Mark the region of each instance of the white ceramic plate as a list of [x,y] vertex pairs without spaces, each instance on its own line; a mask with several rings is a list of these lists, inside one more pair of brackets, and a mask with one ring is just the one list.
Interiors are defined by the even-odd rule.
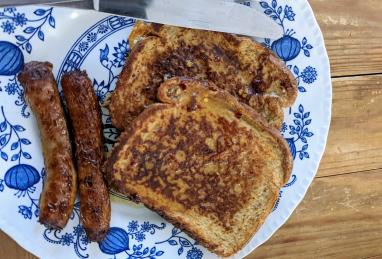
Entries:
[[[38,130],[34,117],[24,100],[22,88],[15,78],[24,63],[31,60],[47,60],[54,64],[54,72],[58,80],[64,72],[74,68],[86,69],[94,83],[94,87],[101,101],[114,88],[117,77],[129,52],[127,38],[134,23],[133,19],[108,15],[91,11],[33,6],[0,9],[0,212],[0,228],[31,253],[44,258],[178,258],[212,258],[216,257],[179,230],[151,211],[141,206],[135,205],[116,195],[112,195],[112,210],[111,229],[103,243],[89,243],[79,222],[79,208],[77,203],[74,212],[66,228],[61,231],[51,231],[38,223],[38,202],[43,178],[45,174]],[[287,219],[301,200],[315,175],[325,146],[331,115],[331,84],[328,58],[321,33],[309,4],[304,0],[289,1],[285,0],[264,0],[256,5],[283,27],[284,36],[276,41],[257,39],[275,51],[286,63],[299,81],[299,92],[295,105],[285,111],[285,121],[281,130],[291,149],[294,159],[294,168],[290,181],[282,190],[274,210],[254,237],[234,258],[243,257],[267,240]],[[104,110],[105,136],[111,144],[116,136],[116,132],[110,125],[110,120]]]

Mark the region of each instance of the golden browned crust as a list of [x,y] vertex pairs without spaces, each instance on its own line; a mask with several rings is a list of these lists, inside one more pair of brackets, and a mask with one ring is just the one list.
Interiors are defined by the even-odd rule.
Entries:
[[101,171],[101,167],[104,159],[104,152],[102,128],[101,112],[97,97],[94,91],[92,84],[85,71],[76,70],[64,74],[61,81],[62,87],[74,132],[74,139],[76,146],[76,159],[78,172],[79,182],[80,204],[81,220],[89,240],[94,241],[101,241],[105,236],[109,228],[110,222],[110,200],[108,190]]
[[18,79],[24,88],[25,98],[29,104],[36,118],[40,132],[44,158],[45,168],[47,173],[45,183],[40,198],[40,203],[39,222],[53,228],[63,228],[66,224],[72,212],[77,189],[77,177],[72,158],[72,153],[67,126],[57,87],[52,71],[52,64],[48,62],[28,62],[18,76]]
[[[158,99],[164,103],[151,105],[139,115],[128,131],[123,134],[119,143],[106,164],[105,170],[110,186],[117,191],[139,200],[149,207],[180,227],[212,251],[223,256],[228,256],[240,250],[253,235],[270,212],[278,195],[279,190],[285,183],[291,172],[292,162],[288,147],[278,131],[272,128],[251,108],[242,104],[235,98],[211,83],[181,78],[173,78],[165,82],[158,90]],[[225,242],[218,239],[232,236],[236,239]],[[209,226],[208,230],[200,226],[203,222]],[[212,238],[210,232],[220,232]]]
[[123,129],[130,124],[135,117],[147,106],[158,101],[156,94],[159,85],[167,79],[176,76],[185,76],[197,79],[209,79],[225,90],[229,92],[242,102],[248,104],[264,117],[266,121],[278,129],[283,121],[283,113],[282,108],[292,105],[297,95],[297,84],[295,79],[284,63],[275,56],[271,51],[250,39],[217,32],[195,30],[164,25],[160,26],[138,22],[134,28],[129,38],[129,42],[132,47],[132,52],[118,81],[116,89],[111,98],[110,110],[113,123],[118,128]]
[[246,119],[252,123],[260,126],[262,130],[268,130],[275,138],[279,146],[283,151],[284,162],[282,166],[285,173],[278,184],[278,185],[282,186],[286,184],[290,177],[293,165],[293,162],[288,145],[277,129],[270,127],[261,115],[260,115],[250,107],[240,102],[235,98],[233,98],[228,92],[219,90],[219,88],[213,83],[209,81],[203,81],[199,84],[195,80],[183,77],[176,77],[164,83],[163,86],[158,89],[158,98],[165,103],[177,103],[178,101],[174,95],[173,91],[169,93],[165,93],[170,89],[178,89],[184,94],[185,89],[186,91],[196,93],[205,91],[204,89],[200,89],[200,85],[202,85],[209,90],[210,90],[207,95],[213,94],[217,98],[224,101],[225,108],[229,107],[231,110],[235,111],[235,116],[240,117],[246,115]]
[[255,222],[250,222],[253,224],[243,230],[245,237],[241,242],[236,244],[232,244],[232,247],[228,250],[223,250],[219,249],[219,245],[215,243],[211,243],[208,239],[204,238],[199,232],[194,230],[193,225],[182,222],[177,219],[172,217],[164,210],[159,210],[149,202],[144,203],[146,207],[154,211],[158,214],[176,227],[182,230],[193,239],[197,241],[199,244],[223,257],[228,257],[233,255],[240,250],[251,240],[253,236],[262,225],[266,218],[266,216],[270,214],[278,197],[278,193],[271,196],[268,202],[264,211],[264,217]]

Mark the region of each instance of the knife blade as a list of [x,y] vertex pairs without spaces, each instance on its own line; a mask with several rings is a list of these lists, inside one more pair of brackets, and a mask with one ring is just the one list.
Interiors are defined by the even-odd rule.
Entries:
[[96,10],[104,12],[128,16],[147,21],[190,28],[209,30],[232,33],[263,38],[277,39],[281,37],[283,32],[280,26],[260,10],[243,5],[231,0],[127,0],[97,0],[94,5]]
[[89,9],[93,9],[93,1],[91,0],[0,0],[0,7],[12,6],[31,5],[36,5],[40,4],[49,5],[65,6],[72,7],[72,6],[79,7],[85,7],[85,6]]
[[128,16],[147,21],[190,28],[216,31],[232,33],[263,38],[277,39],[281,37],[283,33],[282,28],[274,21],[269,17],[263,13],[262,9],[252,8],[239,3],[250,2],[252,6],[258,6],[253,3],[260,0],[252,0],[248,1],[240,0],[92,0],[19,0],[16,2],[13,0],[0,0],[0,6],[28,4],[47,4],[59,6],[77,7],[81,8],[90,9],[94,8],[95,10],[113,14]]

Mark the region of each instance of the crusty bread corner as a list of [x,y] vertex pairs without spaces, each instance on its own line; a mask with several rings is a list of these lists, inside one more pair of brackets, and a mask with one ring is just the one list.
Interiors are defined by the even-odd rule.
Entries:
[[129,37],[129,43],[132,49],[124,68],[117,82],[116,88],[112,95],[112,100],[110,104],[110,114],[114,125],[122,131],[150,104],[158,102],[157,95],[157,90],[161,83],[172,77],[181,76],[212,81],[219,87],[227,91],[241,102],[250,106],[255,110],[271,125],[279,129],[282,123],[284,114],[283,109],[292,105],[297,97],[297,82],[293,75],[282,61],[270,50],[247,37],[241,37],[225,33],[189,29],[172,26],[149,23],[137,22]]
[[[217,88],[213,83],[182,78],[173,78],[162,84],[158,92],[158,98],[162,103],[152,105],[142,112],[133,123],[130,129],[123,133],[120,141],[114,150],[105,167],[106,178],[113,189],[141,202],[183,230],[208,249],[220,256],[227,257],[239,251],[253,236],[270,213],[278,196],[279,191],[289,178],[292,167],[292,159],[287,145],[278,131],[272,128],[255,112],[249,107],[240,103],[232,96],[226,92]],[[219,116],[236,123],[241,127],[249,130],[257,138],[251,139],[230,133],[231,129],[227,123],[226,133],[229,138],[243,142],[243,150],[236,152],[229,148],[227,157],[223,157],[215,163],[210,156],[201,156],[198,149],[188,153],[186,149],[175,149],[175,153],[167,152],[172,150],[173,145],[181,142],[177,131],[184,127],[190,134],[185,138],[192,138],[190,143],[199,141],[202,137],[198,136],[194,137],[193,125],[203,126],[198,123],[204,115],[213,126],[218,126],[216,120]],[[183,164],[177,162],[177,151],[186,152],[187,163],[201,163],[201,167],[192,173],[186,169],[179,171]],[[230,161],[229,165],[239,162],[238,168],[244,168],[238,173],[229,166],[227,170],[219,168],[210,175],[204,169],[210,164],[221,167],[225,159]],[[211,197],[215,194],[207,192],[211,186],[215,186],[214,192],[222,196],[223,202],[218,197],[197,198],[206,191]],[[175,128],[168,125],[174,116],[180,118]],[[193,118],[191,126],[180,124],[184,118]],[[223,182],[223,186],[215,185],[208,180],[213,178]],[[199,177],[205,178],[206,184],[200,185]],[[213,203],[206,206],[216,198],[219,206]],[[237,182],[249,184],[241,188]],[[160,145],[161,151],[151,151]],[[255,170],[255,174],[249,173],[251,167]],[[166,159],[169,155],[174,154],[173,158]],[[219,132],[217,127],[212,133]],[[181,177],[190,177],[188,181]],[[164,130],[168,128],[173,134]],[[172,192],[167,192],[169,187]]]
[[[247,55],[249,62],[254,62],[253,54],[265,52],[269,56],[269,60],[276,68],[281,70],[285,76],[292,84],[292,88],[285,92],[285,95],[282,99],[282,104],[284,108],[293,105],[297,96],[297,83],[296,79],[291,72],[286,66],[284,62],[274,54],[275,53],[262,45],[254,42],[251,38],[244,36],[239,36],[228,34],[224,34],[217,32],[206,32],[208,33],[215,34],[218,39],[222,34],[231,44],[235,41],[235,45],[239,47],[238,50],[239,55],[243,60]],[[180,28],[178,27],[153,23],[149,23],[138,20],[129,36],[129,46],[133,49],[135,45],[147,38],[155,36],[155,37],[164,38],[168,40],[173,40],[180,35],[185,34],[185,31],[193,31],[193,29]]]
[[[287,183],[290,177],[293,165],[293,160],[290,153],[289,146],[281,135],[279,131],[273,127],[270,127],[261,115],[260,115],[250,107],[240,102],[226,91],[220,89],[213,83],[207,80],[203,80],[203,81],[191,79],[184,77],[177,77],[165,81],[158,90],[158,99],[164,103],[171,103],[175,104],[179,102],[186,102],[182,98],[188,98],[193,95],[206,95],[208,98],[213,97],[217,99],[224,100],[224,106],[228,109],[235,112],[236,114],[240,114],[248,122],[253,125],[257,125],[258,129],[269,131],[277,140],[277,143],[283,151],[283,155],[285,159],[283,163],[283,169],[285,173],[279,178],[277,185],[281,187]],[[176,92],[178,93],[178,97],[176,96]]]
[[[147,199],[137,199],[142,202],[143,202],[146,207],[156,212],[176,227],[181,229],[192,238],[207,249],[221,257],[230,257],[242,249],[251,239],[264,222],[266,218],[271,212],[279,194],[273,190],[274,188],[265,188],[251,194],[251,198],[257,202],[246,208],[236,215],[237,219],[243,223],[238,230],[227,234],[226,232],[214,227],[212,222],[208,219],[196,213],[168,213],[167,206],[172,206],[176,205],[169,202],[166,202],[166,207],[159,207],[154,204],[158,203],[154,197]],[[255,213],[252,213],[255,206],[263,207]]]

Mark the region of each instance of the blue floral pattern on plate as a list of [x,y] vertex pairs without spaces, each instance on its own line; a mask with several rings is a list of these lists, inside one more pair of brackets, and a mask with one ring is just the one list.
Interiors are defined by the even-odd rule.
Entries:
[[286,23],[295,22],[295,17],[296,15],[291,6],[287,5],[279,5],[277,0],[273,0],[271,1],[261,1],[260,6],[264,9],[264,13],[270,17],[282,27],[284,34],[281,38],[272,42],[270,39],[265,39],[263,45],[271,49],[283,60],[287,63],[289,69],[293,68],[293,72],[296,76],[298,80],[298,89],[301,93],[307,91],[306,86],[300,85],[300,78],[307,84],[312,84],[318,77],[316,69],[311,66],[305,67],[300,75],[298,65],[292,65],[290,61],[291,61],[298,57],[302,51],[305,56],[309,58],[311,54],[310,53],[313,47],[308,41],[306,37],[303,37],[301,41],[293,36],[296,34],[295,29],[289,29]]
[[31,40],[37,35],[38,40],[44,41],[45,35],[43,31],[43,27],[47,22],[51,28],[55,28],[56,24],[54,16],[52,14],[53,8],[42,9],[37,9],[32,13],[36,16],[32,18],[26,17],[25,13],[19,13],[15,7],[9,7],[3,9],[0,13],[0,19],[3,21],[0,27],[3,29],[3,33],[11,34],[15,33],[16,28],[21,27],[19,28],[27,27],[19,34],[15,35],[17,42],[16,44],[24,50],[25,49],[28,53],[32,53],[32,45]]
[[[113,206],[137,212],[139,214],[119,214],[113,210],[113,217],[110,229],[105,239],[98,244],[88,240],[84,230],[80,223],[79,206],[77,201],[67,227],[62,230],[50,230],[38,224],[38,199],[45,175],[41,153],[38,147],[39,139],[32,121],[30,111],[24,99],[23,90],[16,78],[25,60],[30,60],[32,55],[40,50],[34,45],[45,44],[49,50],[57,49],[60,53],[60,58],[53,59],[55,68],[59,70],[56,75],[58,83],[63,73],[77,68],[86,69],[92,80],[95,91],[102,105],[114,88],[119,74],[130,51],[127,37],[136,20],[126,17],[99,15],[89,21],[81,18],[82,23],[77,23],[83,33],[75,36],[69,36],[66,49],[60,49],[46,43],[47,39],[54,40],[54,31],[65,29],[65,23],[69,22],[70,10],[46,7],[31,7],[17,8],[11,7],[0,9],[0,98],[0,169],[0,198],[12,202],[7,205],[7,212],[17,216],[13,221],[29,230],[19,230],[26,233],[35,233],[36,245],[28,248],[38,254],[48,256],[49,252],[38,249],[38,245],[61,252],[54,255],[60,256],[63,250],[65,258],[195,258],[195,259],[215,257],[180,230],[144,209],[126,205],[125,197],[112,192]],[[280,0],[263,0],[259,2],[243,1],[245,5],[250,6],[254,4],[283,28],[283,36],[278,40],[262,39],[262,44],[271,49],[283,60],[295,76],[298,82],[299,95],[295,105],[285,112],[285,120],[280,130],[288,144],[295,162],[295,168],[289,181],[281,191],[267,225],[274,229],[280,226],[271,222],[282,215],[289,215],[293,209],[284,200],[294,197],[298,185],[307,188],[306,181],[314,177],[304,175],[305,168],[311,168],[319,159],[317,152],[322,155],[322,150],[317,148],[317,141],[324,141],[327,133],[319,129],[319,125],[326,122],[330,113],[324,115],[310,102],[323,92],[327,93],[331,91],[318,84],[318,80],[328,78],[328,72],[322,69],[323,63],[317,62],[319,45],[315,34],[301,27],[302,18],[307,19],[307,14],[301,6],[307,6],[303,0],[292,2]],[[109,150],[120,133],[112,126],[108,111],[103,108],[104,135],[106,140],[105,149]],[[249,244],[251,250],[266,239],[256,236]],[[250,250],[245,249],[236,256],[246,255]],[[3,224],[1,227],[12,236],[12,232]],[[19,237],[17,242],[24,243]],[[57,39],[55,44],[62,44]],[[263,234],[268,230],[260,230]],[[0,219],[6,215],[0,214]]]
[[179,247],[177,251],[178,255],[182,255],[184,251],[188,248],[190,248],[187,252],[187,258],[194,259],[200,259],[203,257],[203,253],[200,249],[195,246],[197,246],[197,242],[193,242],[181,235],[182,231],[179,229],[174,227],[171,232],[171,236],[168,238],[162,241],[156,242],[156,244],[161,244],[166,242],[172,246]]
[[87,238],[84,230],[79,221],[80,216],[80,212],[79,201],[74,206],[73,211],[70,217],[70,220],[75,220],[77,224],[73,228],[72,232],[68,232],[63,230],[55,230],[47,228],[45,230],[43,233],[43,236],[45,240],[52,244],[66,246],[73,246],[75,252],[78,257],[83,258],[88,258],[90,254],[86,254],[87,246],[90,242]]
[[[25,13],[19,11],[14,7],[0,9],[0,15],[1,27],[4,33],[11,35],[17,33],[14,38],[17,40],[15,44],[5,41],[0,41],[0,76],[10,76],[8,79],[8,84],[5,85],[5,91],[10,95],[17,95],[16,105],[21,107],[21,115],[26,118],[30,116],[30,112],[26,111],[27,107],[24,97],[22,88],[19,84],[16,77],[17,72],[20,70],[24,63],[24,56],[22,52],[24,49],[29,55],[32,51],[32,39],[34,39],[36,35],[40,41],[44,41],[45,37],[43,30],[44,25],[48,22],[51,28],[55,28],[56,23],[53,14],[53,8],[41,9],[36,9],[33,13],[35,17],[27,17]],[[1,83],[0,85],[0,91],[2,91]]]
[[7,162],[16,160],[17,164],[9,168],[5,173],[3,179],[0,179],[0,192],[4,192],[4,185],[11,189],[17,190],[13,195],[18,198],[29,198],[30,206],[22,204],[18,206],[18,212],[26,219],[32,219],[33,215],[38,218],[39,211],[38,202],[38,198],[32,198],[36,190],[35,185],[39,183],[40,179],[44,177],[45,173],[44,169],[41,170],[41,174],[32,166],[28,164],[22,163],[22,160],[29,160],[33,158],[26,150],[26,146],[33,144],[28,138],[24,138],[22,134],[26,129],[22,126],[17,124],[13,124],[7,119],[3,105],[0,108],[1,112],[0,123],[0,155],[1,159]]
[[132,220],[134,221],[130,221],[127,227],[128,231],[118,227],[111,227],[108,232],[106,237],[103,241],[99,243],[99,247],[102,252],[110,255],[114,255],[115,259],[117,254],[124,252],[130,258],[156,258],[163,255],[164,251],[158,250],[156,246],[143,248],[143,244],[135,244],[130,248],[132,241],[135,240],[139,243],[143,242],[146,238],[146,234],[154,235],[157,230],[161,230],[165,228],[167,224],[163,223],[159,226],[150,223],[146,221],[139,225],[137,220]]

